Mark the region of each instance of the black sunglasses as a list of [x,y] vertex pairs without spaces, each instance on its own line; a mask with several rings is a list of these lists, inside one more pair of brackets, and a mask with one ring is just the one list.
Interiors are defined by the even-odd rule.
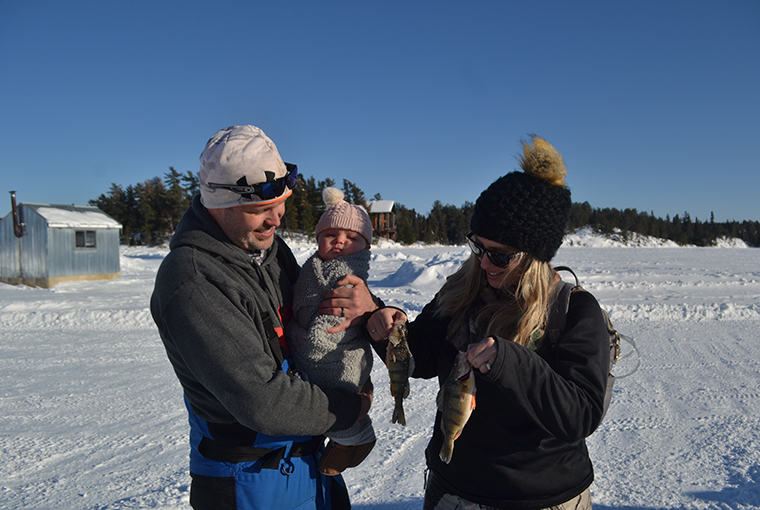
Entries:
[[225,189],[241,195],[248,200],[253,200],[252,194],[263,200],[267,200],[278,197],[284,193],[286,185],[292,191],[297,185],[297,178],[298,174],[297,165],[289,163],[285,163],[287,169],[287,173],[284,177],[267,182],[254,184],[253,185],[247,184],[245,176],[240,179],[237,184],[232,185],[226,184],[208,183],[208,186],[215,189]]
[[466,235],[469,246],[475,256],[482,259],[483,255],[487,255],[491,263],[501,268],[506,268],[514,258],[523,252],[516,252],[508,254],[499,252],[488,251],[483,245],[472,239],[473,233],[471,232]]

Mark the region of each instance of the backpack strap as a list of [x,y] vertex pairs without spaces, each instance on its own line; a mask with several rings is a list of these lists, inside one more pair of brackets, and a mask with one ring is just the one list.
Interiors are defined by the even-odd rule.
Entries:
[[[566,266],[556,266],[554,271],[569,271],[575,279],[575,285],[562,281],[558,282],[558,296],[550,309],[550,313],[547,323],[547,336],[552,347],[556,346],[566,324],[566,317],[569,306],[570,293],[577,291],[586,291],[580,285],[579,281],[573,270]],[[612,400],[615,377],[612,373],[612,367],[620,357],[620,343],[622,336],[613,326],[606,310],[601,309],[605,322],[610,341],[610,363],[603,405],[602,420],[604,418]]]
[[581,288],[581,286],[578,278],[574,271],[569,267],[567,266],[557,266],[553,268],[555,272],[564,271],[571,273],[574,278],[575,282],[575,287]]
[[553,269],[556,271],[567,271],[571,273],[575,280],[575,286],[571,283],[560,280],[556,285],[554,298],[550,307],[547,322],[545,338],[549,341],[552,347],[556,346],[566,325],[566,319],[571,293],[577,290],[583,290],[580,284],[577,276],[569,267],[563,266],[559,266]]

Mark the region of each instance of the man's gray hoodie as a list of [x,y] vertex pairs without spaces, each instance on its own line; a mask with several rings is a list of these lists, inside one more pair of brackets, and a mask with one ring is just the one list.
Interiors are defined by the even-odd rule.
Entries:
[[283,372],[268,341],[272,327],[281,335],[283,326],[280,317],[288,318],[292,304],[292,290],[299,273],[297,262],[287,245],[278,237],[260,266],[251,262],[249,254],[230,241],[196,196],[181,220],[170,244],[171,250],[159,268],[151,301],[151,311],[170,360],[192,410],[201,418],[213,424],[231,425],[225,430],[239,430],[243,426],[241,437],[248,437],[245,428],[274,436],[289,435],[321,435],[328,431],[346,429],[355,422],[360,412],[361,400],[357,394],[337,389],[323,389]]

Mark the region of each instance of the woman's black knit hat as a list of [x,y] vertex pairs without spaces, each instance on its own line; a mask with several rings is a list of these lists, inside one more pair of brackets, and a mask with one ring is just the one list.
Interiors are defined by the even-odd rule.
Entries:
[[482,193],[476,202],[471,222],[471,230],[478,236],[527,252],[539,260],[547,262],[552,259],[561,245],[572,204],[570,191],[565,184],[566,168],[561,154],[542,138],[533,135],[531,144],[523,142],[523,154],[519,162],[524,172],[512,172],[496,180]]

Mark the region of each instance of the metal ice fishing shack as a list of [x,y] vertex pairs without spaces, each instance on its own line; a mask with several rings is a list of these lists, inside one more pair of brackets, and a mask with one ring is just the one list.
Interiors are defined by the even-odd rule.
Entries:
[[0,220],[0,283],[19,284],[49,288],[64,281],[81,280],[115,279],[120,278],[119,239],[121,224],[96,207],[86,206],[22,203],[16,204],[15,192],[11,192],[11,212]]

